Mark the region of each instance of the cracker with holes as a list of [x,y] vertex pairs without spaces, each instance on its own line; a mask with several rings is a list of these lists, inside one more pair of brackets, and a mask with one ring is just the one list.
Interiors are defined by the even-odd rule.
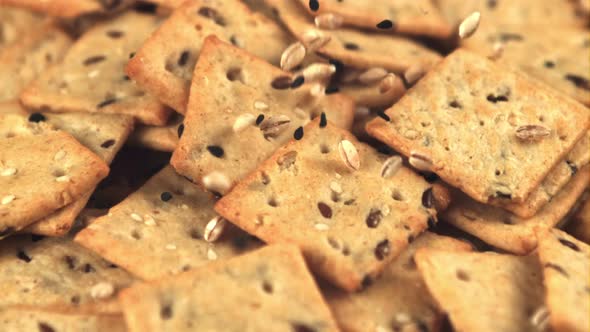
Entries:
[[[213,210],[214,197],[175,173],[172,167],[166,167],[146,183],[143,187],[119,204],[109,210],[109,214],[93,221],[91,225],[77,234],[75,241],[88,248],[142,279],[156,279],[191,269],[200,267],[217,260],[223,260],[243,253],[259,246],[259,241],[218,217]],[[145,261],[144,254],[150,252],[150,259]]]
[[176,148],[179,138],[178,131],[184,119],[180,114],[173,114],[168,120],[167,124],[163,126],[157,126],[139,125],[134,131],[129,139],[129,144],[136,146],[145,147],[153,150],[171,152]]
[[25,235],[19,235],[0,241],[0,288],[5,294],[0,301],[2,307],[17,305],[34,306],[40,308],[51,308],[60,309],[77,308],[94,312],[115,313],[120,311],[118,303],[115,298],[116,292],[130,285],[132,280],[129,274],[104,260],[98,256],[74,243],[68,238],[47,238],[41,239],[35,236]]
[[34,307],[16,306],[4,308],[0,311],[0,330],[5,331],[38,331],[43,332],[66,331],[74,331],[97,332],[103,331],[116,332],[123,332],[127,331],[124,319],[121,314],[100,314],[98,315],[76,311],[64,310],[46,310]]
[[470,38],[461,42],[464,47],[492,58],[499,63],[520,69],[526,73],[565,93],[586,105],[590,105],[590,63],[587,59],[587,55],[590,50],[590,38],[586,29],[560,28],[545,29],[547,22],[538,25],[495,25],[480,29]]
[[458,331],[472,331],[491,332],[502,331],[509,332],[532,331],[544,331],[547,324],[543,298],[543,279],[541,267],[536,256],[516,256],[500,254],[492,252],[464,252],[425,248],[417,251],[415,261],[429,291],[439,304],[442,310],[447,313],[454,328]]
[[537,246],[535,228],[546,229],[554,227],[565,217],[583,193],[590,180],[590,166],[586,166],[577,173],[567,185],[532,217],[527,219],[519,217],[501,208],[486,205],[473,200],[462,193],[456,193],[450,206],[444,213],[441,218],[454,226],[463,230],[498,248],[517,254],[527,254]]
[[330,288],[323,292],[325,297],[342,329],[351,332],[378,331],[401,331],[405,330],[424,331],[437,331],[443,318],[441,312],[436,309],[437,305],[429,293],[415,264],[414,253],[420,248],[430,248],[463,251],[471,251],[471,245],[466,242],[428,232],[426,232],[409,245],[407,249],[393,262],[386,268],[382,276],[362,292],[354,293],[348,293]]
[[27,85],[49,66],[59,62],[71,43],[71,39],[62,31],[49,25],[40,27],[40,31],[25,36],[20,40],[8,47],[0,53],[0,96],[0,101],[17,99],[22,89]]
[[80,198],[95,187],[109,172],[109,168],[101,158],[82,145],[67,133],[53,130],[45,126],[32,126],[29,133],[0,139],[0,237],[22,229]]
[[119,11],[131,5],[135,0],[78,0],[74,1],[68,0],[3,0],[2,4],[24,8],[54,16],[65,18],[73,18],[88,14],[104,14]]
[[133,116],[142,123],[160,125],[165,124],[170,111],[151,96],[138,88],[124,73],[124,68],[129,58],[158,25],[160,19],[154,16],[130,12],[92,28],[73,44],[66,54],[61,64],[51,67],[25,89],[21,95],[21,100],[25,106],[35,109],[47,109],[54,112],[81,112],[120,113]]
[[566,227],[567,232],[575,237],[580,240],[590,244],[590,200],[587,196],[585,200],[581,203],[581,207],[579,209],[569,222]]
[[237,0],[192,0],[186,2],[147,40],[127,66],[127,74],[142,87],[179,112],[185,113],[194,69],[205,37],[212,34],[278,66],[283,51],[290,44],[291,38],[278,24],[259,13],[253,12],[244,4]]
[[46,23],[46,19],[40,14],[32,12],[27,10],[14,7],[2,6],[0,9],[0,31],[2,31],[0,42],[0,51],[14,42],[18,42],[25,34],[33,33],[36,29]]
[[269,243],[293,243],[298,245],[306,257],[312,270],[341,288],[350,291],[359,289],[367,285],[397,256],[402,252],[409,242],[435,221],[435,197],[433,187],[411,170],[402,166],[400,157],[380,154],[367,145],[358,141],[348,132],[318,119],[313,121],[301,131],[301,135],[279,149],[216,204],[215,209],[224,217],[248,232]]
[[463,50],[457,50],[447,57],[423,78],[387,112],[385,117],[374,120],[367,125],[368,133],[410,158],[410,164],[420,169],[434,172],[446,182],[460,189],[476,200],[485,203],[495,199],[505,203],[522,203],[541,183],[553,167],[571,151],[576,143],[586,132],[590,124],[587,108],[575,101],[518,72],[508,70],[479,55]]
[[426,69],[431,67],[442,58],[439,54],[409,39],[403,37],[385,34],[376,34],[359,31],[348,28],[340,28],[336,30],[320,30],[313,24],[312,19],[305,11],[304,7],[296,1],[286,0],[267,0],[268,4],[277,10],[281,19],[289,29],[300,41],[306,45],[309,51],[315,51],[322,55],[339,61],[351,67],[364,68],[381,67],[397,73],[402,73],[413,65],[420,66]]
[[543,269],[544,281],[546,292],[546,303],[551,314],[549,320],[554,331],[571,331],[582,332],[586,331],[590,325],[590,318],[587,314],[590,310],[590,246],[557,229],[553,229],[547,232],[539,234],[539,242],[538,253]]
[[253,331],[313,331],[318,332],[339,331],[327,305],[320,294],[300,252],[296,247],[288,245],[271,245],[253,252],[173,277],[143,284],[138,284],[122,292],[119,297],[130,332],[149,331],[192,331],[196,328],[203,331],[241,331],[245,329]]
[[278,148],[298,133],[307,122],[323,113],[325,117],[344,128],[349,128],[352,121],[354,103],[348,98],[339,94],[316,97],[311,94],[309,85],[300,86],[303,76],[293,76],[240,49],[211,36],[206,39],[196,68],[182,136],[170,162],[179,173],[210,190],[222,194],[226,192],[239,180],[256,168],[258,164],[267,158]]
[[441,15],[433,0],[385,0],[367,1],[317,0],[298,0],[314,18],[318,25],[328,27],[346,25],[383,32],[430,36],[436,38],[446,38],[451,34],[452,28]]

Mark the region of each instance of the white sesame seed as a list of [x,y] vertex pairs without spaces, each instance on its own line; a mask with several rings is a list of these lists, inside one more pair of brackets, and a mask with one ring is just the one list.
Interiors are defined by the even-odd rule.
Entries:
[[221,235],[224,229],[226,224],[226,220],[220,216],[216,216],[208,222],[205,228],[204,233],[204,239],[208,242],[213,242],[217,240]]
[[331,37],[317,30],[313,29],[309,29],[301,35],[301,39],[306,48],[308,52],[313,52],[322,47],[326,45],[331,39]]
[[213,248],[208,248],[207,253],[207,258],[210,260],[216,260],[218,257],[217,253],[215,252]]
[[268,104],[262,101],[255,101],[254,104],[254,108],[258,110],[265,110],[269,108]]
[[148,226],[155,226],[156,224],[156,222],[154,218],[150,215],[146,214],[144,220],[144,224]]
[[332,191],[336,193],[342,193],[342,188],[338,182],[332,181],[329,186]]
[[90,78],[94,78],[98,76],[100,72],[99,70],[94,70],[90,72],[89,71],[88,76]]
[[306,50],[304,46],[301,42],[296,42],[287,47],[281,56],[280,63],[280,68],[286,71],[288,71],[299,65],[304,59],[306,54]]
[[531,322],[533,326],[537,327],[541,331],[545,331],[549,321],[550,313],[546,307],[542,306],[535,311],[531,317]]
[[477,29],[479,25],[481,16],[480,12],[475,11],[462,21],[459,27],[459,38],[464,39],[468,38],[474,34]]
[[316,223],[314,226],[316,230],[321,231],[325,231],[330,229],[329,225],[322,223]]
[[90,294],[92,298],[97,299],[105,299],[111,297],[114,293],[115,290],[114,285],[108,282],[100,282],[96,284],[90,289]]
[[340,28],[343,24],[343,20],[342,16],[331,13],[325,13],[327,14],[323,14],[316,16],[314,19],[315,26],[321,29],[331,30]]
[[425,72],[425,71],[422,65],[418,63],[411,65],[404,73],[404,77],[406,81],[409,85],[412,85],[418,81],[418,80],[424,76]]
[[234,132],[240,132],[255,123],[256,119],[256,117],[251,114],[247,113],[241,115],[237,117],[234,123],[232,128]]
[[427,156],[416,151],[411,151],[409,159],[410,166],[411,165],[418,170],[423,171],[431,171],[433,164],[431,159]]
[[366,85],[371,84],[380,80],[384,78],[388,73],[388,71],[380,67],[375,67],[366,70],[358,76],[358,81],[361,83]]
[[65,157],[66,153],[64,150],[61,150],[57,152],[54,157],[54,160],[58,161],[59,160],[63,159]]
[[62,175],[64,176],[60,176],[56,178],[56,181],[59,182],[68,182],[70,181],[70,177],[67,175]]
[[338,146],[338,150],[341,158],[344,163],[348,167],[353,170],[358,170],[360,167],[360,157],[356,148],[350,141],[346,140],[342,140]]
[[17,170],[16,168],[4,168],[0,173],[1,176],[11,176],[15,174],[16,174]]
[[228,177],[222,173],[217,171],[213,171],[202,178],[202,182],[206,189],[222,194],[224,194],[228,191],[231,186],[231,183]]
[[492,53],[487,57],[492,60],[496,60],[500,58],[502,56],[504,49],[504,43],[498,41],[494,43],[492,47]]
[[171,250],[175,250],[177,249],[176,245],[172,244],[167,244],[165,247],[165,249],[169,250],[173,251]]
[[2,205],[4,205],[8,204],[14,200],[16,198],[15,195],[7,195],[3,197],[1,201]]
[[139,214],[135,213],[131,213],[130,216],[133,220],[140,222],[144,221],[143,220],[143,219]]

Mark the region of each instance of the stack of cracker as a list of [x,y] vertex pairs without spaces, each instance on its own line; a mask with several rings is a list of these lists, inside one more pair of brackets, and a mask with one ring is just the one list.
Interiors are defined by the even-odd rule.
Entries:
[[262,331],[313,332],[588,331],[590,304],[590,120],[589,3],[585,0],[386,0],[364,1],[320,0],[42,0],[0,0],[0,263],[0,331]]

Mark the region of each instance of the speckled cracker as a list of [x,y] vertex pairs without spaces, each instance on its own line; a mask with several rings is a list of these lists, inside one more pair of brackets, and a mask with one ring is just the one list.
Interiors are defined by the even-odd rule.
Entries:
[[109,168],[102,159],[83,146],[67,133],[39,126],[33,126],[29,133],[0,139],[0,236],[4,236],[21,229],[54,212],[58,209],[75,201],[94,188],[109,172]]
[[189,94],[189,89],[194,67],[197,61],[205,37],[213,34],[226,41],[230,41],[236,45],[278,66],[283,51],[290,43],[291,37],[277,24],[260,13],[253,12],[244,4],[237,0],[192,0],[185,3],[150,37],[127,66],[127,73],[142,87],[179,112],[185,113]]
[[576,142],[585,134],[590,123],[587,108],[538,82],[500,66],[479,55],[463,50],[457,50],[423,78],[386,113],[390,121],[380,118],[368,124],[367,128],[370,134],[407,156],[419,159],[446,182],[460,189],[476,200],[484,203],[495,198],[503,201],[521,203],[537,188],[552,168],[570,152]]
[[[213,36],[207,38],[202,48],[200,57],[195,69],[195,78],[192,83],[188,110],[184,123],[184,130],[177,148],[174,152],[171,163],[179,173],[206,187],[223,194],[236,182],[256,168],[258,164],[270,156],[274,151],[293,137],[296,130],[324,111],[326,117],[343,128],[349,128],[352,122],[354,103],[348,98],[339,94],[317,97],[311,96],[309,86],[290,88],[293,76],[238,48],[225,43]],[[219,174],[227,179],[227,184],[224,188],[209,188],[205,179],[213,174]],[[244,127],[234,129],[238,124]]]
[[177,145],[179,138],[178,131],[184,119],[181,115],[175,113],[168,119],[168,123],[163,126],[155,126],[139,125],[134,131],[129,139],[129,144],[136,146],[140,146],[159,151],[173,152]]
[[590,295],[590,246],[557,229],[553,229],[547,232],[540,232],[538,254],[543,267],[544,281],[546,292],[546,301],[548,309],[551,313],[549,318],[554,331],[586,332],[590,324]]
[[590,199],[587,198],[578,211],[572,218],[572,219],[566,227],[567,231],[574,236],[580,240],[590,244]]
[[54,310],[45,310],[34,307],[21,307],[17,306],[0,310],[0,329],[5,332],[33,331],[48,332],[77,332],[81,331],[88,332],[99,332],[103,331],[116,332],[123,332],[127,331],[123,316],[119,314],[108,314],[96,315],[85,313],[71,312],[67,311],[63,312]]
[[525,254],[537,247],[537,241],[534,234],[535,228],[546,229],[552,228],[561,221],[582,194],[590,179],[590,167],[586,166],[578,172],[562,190],[548,203],[540,209],[536,215],[528,219],[518,217],[502,209],[479,203],[460,193],[453,196],[453,201],[441,218],[453,225],[473,235],[494,246],[516,254]]
[[161,125],[165,124],[170,111],[148,94],[138,88],[124,73],[124,68],[128,60],[159,23],[158,17],[130,12],[110,21],[98,25],[86,32],[68,51],[62,63],[47,70],[22,93],[21,100],[25,106],[35,109],[46,109],[56,112],[82,112],[121,113],[133,116],[143,123]]
[[430,249],[417,250],[415,261],[430,292],[444,311],[448,313],[451,323],[456,331],[504,332],[545,331],[542,327],[533,325],[532,317],[543,305],[543,281],[541,267],[536,256],[519,256],[505,255],[492,252],[476,253]]
[[305,331],[325,332],[338,330],[330,312],[308,271],[302,256],[297,247],[286,245],[274,245],[265,247],[251,253],[170,278],[151,283],[139,284],[123,292],[120,297],[126,320],[130,332],[159,331],[226,331],[231,332],[246,331],[274,331],[278,332]]
[[590,106],[590,63],[587,56],[590,50],[590,37],[585,29],[564,28],[554,27],[548,29],[545,20],[541,25],[495,25],[480,29],[470,38],[463,41],[461,45],[485,56],[493,56],[496,43],[502,44],[502,52],[496,61],[504,65],[515,67],[576,99],[582,103]]
[[[204,238],[205,229],[209,221],[216,217],[213,207],[214,201],[213,197],[174,172],[173,167],[166,167],[152,178],[138,191],[110,210],[107,215],[97,219],[88,227],[77,234],[76,241],[137,276],[144,279],[155,279],[205,265],[213,261],[232,257],[257,247],[260,242],[228,223],[223,229],[222,237],[214,242],[207,242]],[[149,252],[150,259],[146,261],[143,257]]]
[[[325,30],[319,31],[323,36],[332,38],[325,46],[316,51],[320,54],[338,60],[347,65],[358,68],[382,67],[393,72],[402,73],[412,65],[420,65],[425,68],[429,68],[441,59],[439,54],[409,39],[397,36],[382,34],[377,34],[354,30],[349,28],[340,28],[336,30]],[[304,8],[297,1],[287,0],[267,0],[268,4],[277,9],[281,19],[293,34],[300,40],[304,40],[304,34],[311,30],[317,30],[311,17],[306,13]]]
[[115,292],[129,285],[132,280],[129,274],[74,243],[68,238],[50,238],[40,239],[36,236],[24,235],[19,235],[0,241],[0,289],[5,294],[0,300],[0,306],[27,305],[39,307],[66,308],[76,307],[95,312],[120,312],[118,303],[111,294],[102,299],[92,295],[91,290],[97,283],[111,283]]
[[121,10],[135,2],[135,0],[74,0],[76,1],[68,0],[2,0],[1,3],[3,4],[25,8],[35,11],[45,13],[49,15],[67,18],[72,18],[86,14],[101,13],[107,13]]
[[[382,177],[382,167],[389,156],[380,154],[369,146],[359,142],[348,132],[327,124],[320,128],[320,120],[315,120],[303,129],[301,140],[293,140],[279,149],[253,172],[237,184],[233,190],[216,204],[215,208],[220,214],[246,231],[269,243],[295,243],[301,248],[312,270],[342,288],[351,291],[365,286],[419,234],[430,224],[434,222],[435,214],[431,185],[409,169],[392,163],[388,177]],[[349,156],[353,163],[360,162],[360,169],[353,171],[340,156],[339,145],[342,140],[347,140],[356,152],[350,151]]]
[[319,4],[317,10],[309,0],[299,0],[302,6],[306,8],[309,13],[314,16],[325,14],[335,14],[341,16],[344,24],[384,32],[398,33],[416,35],[424,35],[433,37],[444,38],[448,37],[452,31],[452,28],[441,15],[435,4],[436,0],[385,0],[363,1],[323,0],[315,2]]
[[0,54],[0,88],[0,101],[17,99],[24,86],[34,79],[49,66],[60,61],[71,42],[70,38],[60,30],[49,26],[42,26],[39,31],[30,35],[24,36],[18,41],[2,50]]
[[441,324],[442,314],[437,308],[437,304],[430,295],[415,264],[414,253],[420,248],[428,248],[463,251],[471,250],[471,245],[466,242],[428,232],[426,232],[409,245],[407,249],[393,262],[385,269],[383,275],[370,286],[361,292],[355,293],[347,293],[330,288],[322,292],[330,306],[339,325],[345,331],[354,332],[377,331],[401,331],[405,330],[426,331],[437,331]]
[[37,28],[46,22],[46,20],[42,15],[28,11],[23,9],[4,6],[0,6],[0,50],[3,50],[6,46],[11,44],[16,41],[20,40],[25,34],[32,33]]

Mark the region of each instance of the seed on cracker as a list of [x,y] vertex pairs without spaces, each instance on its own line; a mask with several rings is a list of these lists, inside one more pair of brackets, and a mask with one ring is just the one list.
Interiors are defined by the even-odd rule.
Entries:
[[331,39],[331,37],[326,35],[320,31],[313,29],[309,29],[303,33],[301,37],[302,41],[306,48],[308,52],[312,52],[326,45]]
[[310,88],[309,92],[311,96],[317,98],[321,97],[325,95],[325,86],[320,83],[316,83]]
[[539,141],[545,137],[549,136],[551,132],[550,129],[540,125],[525,125],[517,128],[516,131],[516,136],[521,140],[529,142]]
[[347,167],[353,170],[358,170],[360,167],[360,157],[356,148],[350,141],[346,140],[342,140],[338,146],[338,150],[341,158]]
[[139,214],[135,213],[131,213],[130,216],[133,220],[140,222],[144,221],[143,220],[143,219]]
[[468,38],[474,34],[477,29],[479,25],[481,16],[480,12],[476,11],[475,11],[462,21],[459,27],[459,38],[464,39]]
[[504,43],[498,41],[494,43],[492,47],[492,53],[487,57],[492,60],[496,60],[500,58],[503,53],[504,49]]
[[176,250],[177,248],[178,247],[174,244],[167,244],[165,247],[165,249],[169,250],[173,251],[171,250]]
[[305,58],[306,52],[305,46],[300,42],[297,42],[292,44],[282,53],[280,61],[280,66],[282,70],[288,71],[294,68],[300,64],[303,60]]
[[334,65],[321,63],[313,63],[304,69],[302,73],[305,81],[308,82],[323,81],[328,80],[330,76],[336,72],[336,68]]
[[425,155],[415,151],[411,151],[409,159],[410,166],[411,165],[418,170],[423,171],[431,171],[433,165],[432,161],[429,157]]
[[3,205],[9,204],[11,202],[15,199],[15,195],[9,194],[11,195],[7,195],[2,198],[1,203]]
[[409,85],[413,85],[415,83],[425,75],[425,70],[424,68],[421,64],[417,63],[412,65],[404,72],[404,77],[406,81]]
[[56,181],[59,182],[68,182],[70,181],[70,177],[67,175],[62,175],[64,176],[60,176],[56,178]]
[[90,294],[92,298],[97,299],[105,299],[110,297],[113,295],[115,290],[113,284],[112,284],[108,282],[100,282],[96,284],[90,289]]
[[329,29],[327,30],[337,29],[341,27],[343,23],[343,18],[339,15],[331,13],[325,13],[327,14],[322,14],[315,17],[314,21],[316,26],[321,29]]
[[16,174],[17,170],[18,169],[12,168],[4,168],[0,173],[1,176],[11,176]]
[[315,229],[319,231],[325,231],[330,229],[329,225],[322,223],[316,223],[314,226]]
[[375,67],[366,70],[358,76],[358,80],[360,83],[368,85],[378,81],[382,79],[388,74],[387,70],[384,69],[380,67]]
[[278,137],[281,134],[289,127],[291,121],[288,116],[284,115],[280,115],[276,116],[272,116],[265,120],[260,124],[260,129],[263,133],[265,139],[274,138]]
[[63,159],[65,157],[66,153],[64,150],[61,150],[57,152],[54,157],[54,160],[58,161],[59,160]]
[[218,256],[214,249],[212,248],[208,248],[207,252],[207,256],[208,260],[217,260]]
[[388,178],[392,176],[401,168],[402,164],[402,159],[401,157],[396,155],[396,156],[389,157],[383,164],[381,169],[381,173],[380,173],[383,178]]
[[257,110],[265,110],[269,108],[268,104],[265,103],[265,102],[257,100],[257,101],[254,102],[254,108]]
[[217,171],[214,171],[202,177],[202,182],[206,189],[212,191],[223,194],[229,189],[231,185],[230,181],[228,177],[222,173]]
[[539,331],[545,331],[549,322],[550,313],[546,307],[545,306],[541,306],[535,311],[531,317],[531,324],[536,327],[537,327]]
[[215,242],[221,235],[224,229],[226,224],[226,220],[220,216],[216,216],[208,222],[205,228],[204,235],[204,239],[208,242]]
[[247,127],[252,125],[256,122],[256,118],[253,114],[245,113],[247,114],[242,114],[236,118],[236,119],[232,127],[233,131],[236,132],[240,132],[247,128]]

